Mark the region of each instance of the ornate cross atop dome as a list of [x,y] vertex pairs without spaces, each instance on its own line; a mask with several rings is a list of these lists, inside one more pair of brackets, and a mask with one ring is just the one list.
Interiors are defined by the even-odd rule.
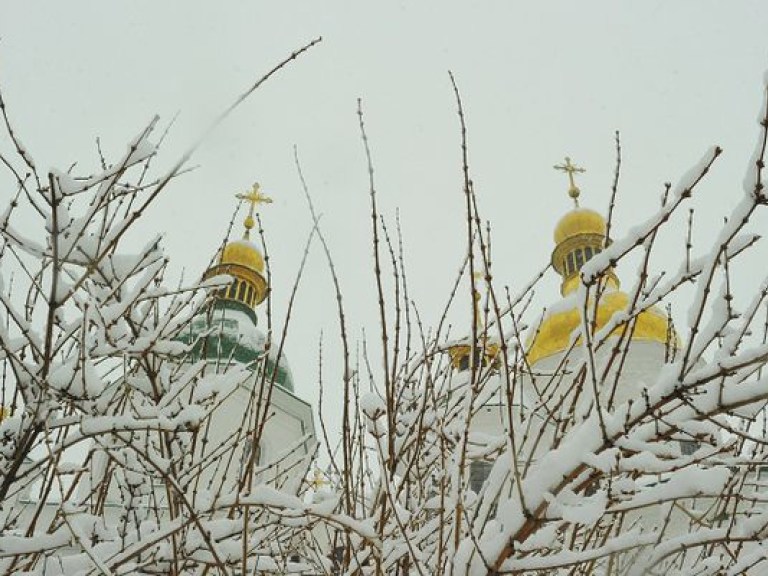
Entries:
[[261,193],[259,183],[254,183],[251,190],[246,193],[240,193],[236,194],[236,198],[249,202],[249,212],[244,222],[245,230],[243,238],[247,240],[250,238],[250,231],[254,226],[254,212],[258,204],[273,203],[272,199]]
[[568,192],[569,195],[574,201],[576,208],[579,208],[578,198],[580,194],[580,189],[576,186],[574,178],[574,173],[584,173],[586,170],[571,163],[571,157],[565,157],[565,163],[563,164],[553,165],[554,169],[562,171],[568,174],[570,186]]

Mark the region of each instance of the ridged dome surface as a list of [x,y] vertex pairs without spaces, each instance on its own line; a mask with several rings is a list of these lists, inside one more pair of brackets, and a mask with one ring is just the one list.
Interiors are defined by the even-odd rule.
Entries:
[[264,261],[261,254],[254,244],[247,240],[243,239],[230,242],[225,246],[221,255],[220,264],[224,265],[229,264],[237,264],[256,271],[260,273],[264,272]]
[[[547,314],[527,345],[527,359],[529,364],[533,366],[540,360],[567,350],[573,333],[579,329],[581,321],[580,311],[575,299],[572,307]],[[667,315],[655,308],[651,308],[639,314],[636,320],[632,337],[633,341],[641,340],[658,342],[664,344],[675,334],[670,332]],[[630,300],[626,293],[618,291],[603,293],[597,308],[595,333],[602,329],[616,313],[626,310]],[[625,324],[621,324],[613,330],[611,336],[619,336],[623,333]]]
[[592,234],[605,235],[606,231],[606,222],[602,215],[590,209],[577,208],[567,213],[558,223],[554,231],[554,242],[558,244],[571,237],[584,234]]

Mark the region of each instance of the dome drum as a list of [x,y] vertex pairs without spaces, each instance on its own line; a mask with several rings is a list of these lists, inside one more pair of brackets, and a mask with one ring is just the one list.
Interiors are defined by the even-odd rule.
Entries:
[[223,288],[217,292],[217,297],[224,300],[231,300],[243,303],[252,308],[261,303],[266,297],[268,288],[266,280],[260,273],[253,269],[239,264],[229,263],[221,263],[210,268],[204,275],[204,280],[215,276],[226,275],[233,277],[233,281],[227,288]]
[[[606,219],[596,211],[578,207],[579,188],[574,185],[573,174],[584,170],[571,165],[570,159],[566,157],[566,164],[554,168],[568,172],[570,183],[569,195],[576,201],[576,207],[563,216],[557,224],[554,233],[555,248],[552,254],[551,265],[562,277],[561,294],[565,297],[574,293],[580,282],[580,271],[585,264],[609,245]],[[577,300],[572,298],[564,301],[542,319],[534,334],[530,335],[526,345],[526,361],[532,366],[545,359],[566,353],[572,345],[578,345],[581,337],[579,333],[582,322],[582,311]],[[654,307],[631,314],[631,318],[618,324],[612,328],[609,338],[626,337],[633,341],[645,341],[667,346],[676,344],[677,337],[666,314]],[[587,305],[594,308],[594,323],[590,329],[597,333],[610,324],[615,316],[631,312],[632,304],[628,295],[619,290],[619,281],[612,268],[607,268],[603,273],[604,289],[588,295]]]
[[602,250],[605,244],[605,236],[593,233],[587,233],[569,237],[558,244],[552,254],[552,266],[560,275],[566,278],[578,272],[581,266]]
[[[583,265],[603,250],[606,240],[604,236],[593,233],[586,233],[569,237],[558,244],[552,254],[551,264],[563,279],[561,287],[561,294],[565,295],[573,291],[577,284],[579,272]],[[618,280],[611,268],[605,273],[611,286],[618,287]]]

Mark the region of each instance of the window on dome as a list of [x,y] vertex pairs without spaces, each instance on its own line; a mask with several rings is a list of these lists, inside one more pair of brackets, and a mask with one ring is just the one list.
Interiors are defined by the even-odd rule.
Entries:
[[569,253],[567,259],[567,264],[566,271],[567,275],[571,275],[575,270],[574,255],[573,253]]
[[237,287],[237,282],[233,282],[229,287],[227,295],[227,297],[231,299],[235,298]]
[[247,291],[247,295],[246,299],[249,305],[253,307],[254,301],[254,292],[253,287],[249,285]]
[[593,251],[592,247],[587,246],[584,251],[585,257],[585,262],[587,262],[591,259],[593,255]]
[[240,282],[239,285],[237,298],[242,301],[245,300],[246,285],[244,282]]
[[581,249],[576,249],[575,254],[576,266],[577,270],[580,270],[584,263],[584,257]]

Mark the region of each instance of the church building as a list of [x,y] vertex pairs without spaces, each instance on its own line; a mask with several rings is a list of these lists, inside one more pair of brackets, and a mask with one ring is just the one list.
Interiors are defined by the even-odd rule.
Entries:
[[[252,458],[255,465],[271,462],[270,477],[278,476],[295,466],[290,475],[303,474],[304,466],[296,466],[299,460],[307,461],[313,457],[316,441],[312,406],[295,393],[292,374],[284,352],[279,349],[279,336],[269,343],[260,327],[257,312],[267,297],[269,289],[263,256],[250,237],[255,224],[254,213],[257,206],[273,201],[260,192],[256,183],[250,192],[236,196],[249,204],[249,212],[245,220],[242,238],[230,241],[223,248],[217,262],[204,273],[203,281],[227,275],[232,279],[228,285],[217,289],[210,305],[192,321],[189,329],[181,338],[192,347],[189,362],[205,359],[215,371],[223,372],[233,367],[244,367],[252,372],[252,376],[242,383],[215,409],[208,427],[208,444],[212,447],[225,445],[238,437],[246,439],[237,450],[237,457],[233,461],[221,462],[212,468],[214,475],[223,478],[241,477],[245,460]],[[254,456],[250,436],[260,437]]]

